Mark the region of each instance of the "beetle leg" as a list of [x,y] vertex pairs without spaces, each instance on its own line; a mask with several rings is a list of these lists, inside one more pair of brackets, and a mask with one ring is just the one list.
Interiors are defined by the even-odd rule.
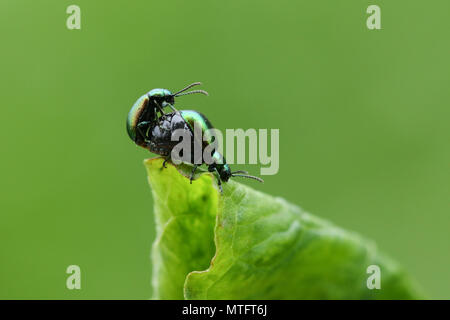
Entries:
[[170,155],[166,157],[163,162],[163,168],[167,168],[166,165],[166,164],[170,159],[171,158]]
[[219,189],[222,195],[223,192],[222,183],[219,172],[218,171],[217,167],[214,168],[217,175],[216,176]]
[[219,189],[222,195],[223,192],[222,185],[222,183],[219,172],[217,168],[215,163],[208,166],[208,171],[212,173],[216,177]]
[[[147,132],[144,132],[144,127],[150,125],[151,123],[151,121],[144,121],[137,124],[137,129],[141,135],[146,140],[144,141],[149,142],[148,137],[148,136]],[[147,130],[148,132],[148,127]]]
[[194,166],[190,176],[190,184],[192,184],[192,181],[196,170],[198,166],[199,165],[194,164]]
[[165,114],[165,112],[164,112],[162,107],[159,103],[155,101],[156,106],[157,104],[158,109],[162,116],[166,115]]
[[178,111],[172,104],[168,103],[169,107],[175,112],[179,112]]

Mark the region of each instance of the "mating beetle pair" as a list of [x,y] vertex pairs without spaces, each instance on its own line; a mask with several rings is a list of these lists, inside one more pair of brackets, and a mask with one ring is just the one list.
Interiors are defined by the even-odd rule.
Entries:
[[[200,113],[192,110],[183,110],[179,111],[173,106],[175,102],[175,98],[180,96],[197,93],[208,95],[207,91],[201,90],[185,91],[194,86],[200,85],[200,82],[195,82],[175,93],[173,93],[166,89],[154,89],[139,98],[133,106],[130,111],[127,118],[127,131],[130,138],[138,145],[152,152],[165,157],[164,165],[170,159],[172,150],[178,142],[171,139],[173,130],[182,129],[194,136],[194,127],[197,126],[201,129],[203,135],[213,127],[208,119]],[[222,191],[222,181],[227,182],[230,177],[243,177],[257,180],[263,182],[260,178],[248,175],[246,171],[238,171],[232,172],[224,157],[218,151],[214,151],[212,155],[213,163],[208,164],[208,171],[215,173],[220,190]],[[207,135],[208,138],[202,144],[203,150],[214,142],[214,137]],[[198,165],[193,162],[193,153],[190,158],[192,159],[193,168],[190,179],[191,183]],[[164,113],[164,107],[171,107],[172,113]]]

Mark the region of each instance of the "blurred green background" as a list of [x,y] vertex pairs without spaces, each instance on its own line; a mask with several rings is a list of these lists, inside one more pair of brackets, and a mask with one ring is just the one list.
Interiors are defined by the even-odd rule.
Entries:
[[[315,214],[375,240],[380,248],[401,263],[432,298],[450,298],[449,131],[450,84],[449,1],[363,0],[333,1],[204,0],[200,1],[60,1],[2,0],[0,21],[1,140],[0,298],[77,299],[105,298],[148,299],[151,293],[151,270],[150,251],[154,233],[151,195],[142,161],[152,155],[132,143],[125,132],[125,117],[137,98],[152,88],[161,87],[176,90],[193,81],[201,81],[211,97],[193,96],[178,99],[177,108],[193,108],[206,114],[217,128],[280,128],[280,169],[277,175],[264,177],[264,186],[248,180],[243,182],[270,194],[281,196]],[[381,6],[382,30],[372,31],[366,28],[366,9],[370,3]],[[69,291],[65,286],[69,264],[80,265],[82,273],[82,289]],[[81,7],[81,30],[68,30],[66,9],[72,3]],[[259,175],[259,165],[233,166]]]

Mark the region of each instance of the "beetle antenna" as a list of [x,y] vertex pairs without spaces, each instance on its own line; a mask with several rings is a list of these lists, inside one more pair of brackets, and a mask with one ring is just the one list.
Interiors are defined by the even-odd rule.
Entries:
[[237,171],[232,172],[232,174],[244,174],[248,175],[248,172],[247,171],[239,170]]
[[199,82],[195,82],[189,85],[177,92],[172,95],[175,96],[182,92],[183,92],[189,89],[194,86],[200,85],[203,83]]
[[252,179],[258,181],[262,183],[264,183],[264,180],[258,177],[253,176],[246,174],[240,174],[242,171],[231,172],[231,177],[242,177]]
[[203,94],[207,96],[210,94],[204,90],[192,90],[194,91],[190,91],[182,93],[175,94],[172,96],[177,97],[179,97],[180,96],[192,94],[199,93]]

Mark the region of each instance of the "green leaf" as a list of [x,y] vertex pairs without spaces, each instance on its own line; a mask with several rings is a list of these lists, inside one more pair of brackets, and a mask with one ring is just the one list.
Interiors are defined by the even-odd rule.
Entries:
[[[224,183],[222,196],[218,190],[214,176],[203,171],[198,173],[191,185],[188,178],[192,168],[186,165],[162,167],[162,158],[145,160],[153,196],[157,233],[152,252],[154,299],[413,299],[422,297],[402,270],[393,262],[379,253],[373,243],[352,232],[346,231],[308,213],[280,198],[261,193],[234,181]],[[371,274],[366,273],[369,265],[378,265],[381,271],[381,289],[367,289],[367,280]]]

